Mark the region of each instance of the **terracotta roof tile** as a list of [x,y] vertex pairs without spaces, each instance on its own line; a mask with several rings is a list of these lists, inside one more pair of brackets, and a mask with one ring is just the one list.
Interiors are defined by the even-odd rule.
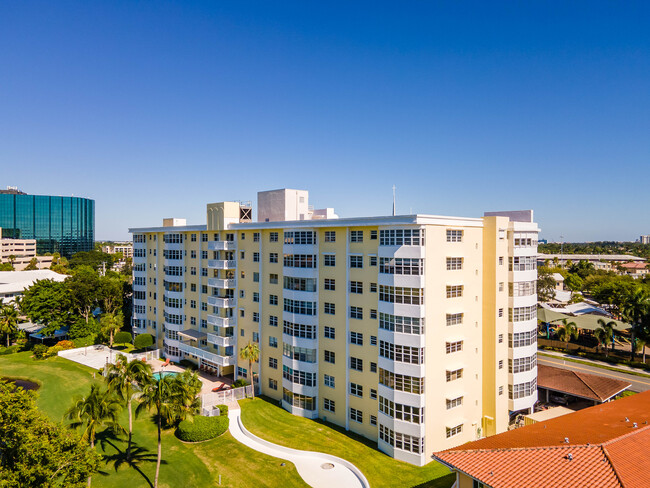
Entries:
[[554,390],[602,402],[607,400],[623,390],[631,386],[631,383],[598,375],[572,371],[540,364],[538,366],[538,387]]

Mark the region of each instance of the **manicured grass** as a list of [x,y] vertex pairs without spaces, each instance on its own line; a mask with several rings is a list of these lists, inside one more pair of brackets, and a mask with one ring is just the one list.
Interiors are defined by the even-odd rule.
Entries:
[[[298,475],[293,464],[287,462],[285,467],[280,466],[283,460],[261,454],[237,442],[228,432],[213,440],[198,444],[185,444],[178,440],[171,429],[163,433],[163,462],[161,466],[159,486],[165,488],[204,486],[209,487],[217,486],[221,474],[221,487],[245,487],[278,486],[289,488],[307,486]],[[61,421],[65,410],[72,404],[74,397],[87,393],[91,383],[101,381],[92,377],[93,370],[65,359],[56,357],[41,361],[32,360],[30,352],[0,356],[0,375],[30,380],[40,384],[37,403],[40,409],[54,420]],[[98,438],[98,450],[105,455],[106,464],[102,468],[104,474],[94,474],[92,486],[101,488],[146,487],[153,483],[157,449],[157,429],[150,416],[146,415],[134,421],[134,449],[137,470],[119,462],[126,448],[125,439],[115,439],[110,435],[104,435]],[[128,427],[126,410],[122,415],[121,425]],[[119,465],[116,471],[114,463],[117,459]]]
[[373,488],[389,487],[450,488],[456,478],[447,468],[436,462],[432,462],[423,467],[418,467],[393,459],[376,449],[376,444],[362,437],[349,433],[334,425],[317,420],[306,419],[292,415],[281,408],[272,400],[261,397],[253,400],[249,399],[239,402],[242,409],[242,420],[247,429],[262,438],[281,445],[297,449],[318,451],[338,456],[355,464],[364,474]]

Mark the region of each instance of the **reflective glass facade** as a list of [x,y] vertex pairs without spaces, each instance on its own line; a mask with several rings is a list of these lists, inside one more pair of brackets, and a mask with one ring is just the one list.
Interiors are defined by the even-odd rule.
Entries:
[[13,194],[0,194],[0,228],[2,228],[2,236],[6,238],[37,239],[37,254],[60,252],[61,256],[69,257],[76,252],[93,250],[94,246],[94,229],[95,223],[94,200],[76,197],[68,197]]

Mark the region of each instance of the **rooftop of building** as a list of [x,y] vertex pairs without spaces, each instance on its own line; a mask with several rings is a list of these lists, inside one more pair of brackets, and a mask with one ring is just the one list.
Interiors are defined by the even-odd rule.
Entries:
[[608,377],[580,372],[539,364],[537,384],[540,387],[599,402],[604,402],[615,396],[630,387],[632,383]]
[[48,269],[43,270],[17,271],[0,271],[0,293],[3,294],[21,291],[30,286],[35,282],[39,280],[51,279],[55,281],[64,281],[67,276],[62,274],[57,273]]
[[434,453],[433,457],[447,465],[493,488],[512,488],[524,486],[547,487],[563,487],[586,486],[640,488],[650,486],[650,472],[646,469],[650,459],[650,391],[648,391],[506,432],[441,452]]
[[622,268],[627,269],[646,269],[647,267],[647,263],[643,262],[634,262],[632,263],[624,263],[620,265]]

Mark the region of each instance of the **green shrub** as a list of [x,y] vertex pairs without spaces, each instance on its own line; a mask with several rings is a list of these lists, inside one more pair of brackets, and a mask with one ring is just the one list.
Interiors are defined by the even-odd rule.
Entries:
[[216,405],[215,408],[218,408],[220,411],[220,415],[223,416],[228,416],[228,406],[223,404],[221,405]]
[[36,359],[46,359],[49,347],[43,344],[38,344],[34,346],[33,350],[33,354]]
[[237,387],[247,386],[249,383],[245,380],[240,378],[233,383],[233,388],[239,388]]
[[134,341],[134,345],[135,349],[142,349],[150,347],[154,344],[154,339],[152,335],[147,333],[143,333],[136,336]]
[[75,348],[77,348],[89,346],[96,344],[96,335],[93,335],[95,334],[84,337],[79,337],[74,339],[73,341]]
[[210,417],[196,416],[191,420],[184,420],[180,422],[176,431],[177,437],[183,441],[188,442],[199,442],[212,439],[221,435],[228,429],[229,421],[227,416]]
[[21,348],[20,345],[13,345],[7,348],[0,348],[0,355],[6,355],[13,354],[19,352],[20,352]]
[[114,343],[117,344],[122,344],[131,343],[132,341],[132,337],[131,333],[125,331],[121,331],[116,334],[114,338]]
[[179,365],[187,368],[192,370],[196,370],[198,369],[198,365],[191,361],[186,359],[182,359],[179,363]]

